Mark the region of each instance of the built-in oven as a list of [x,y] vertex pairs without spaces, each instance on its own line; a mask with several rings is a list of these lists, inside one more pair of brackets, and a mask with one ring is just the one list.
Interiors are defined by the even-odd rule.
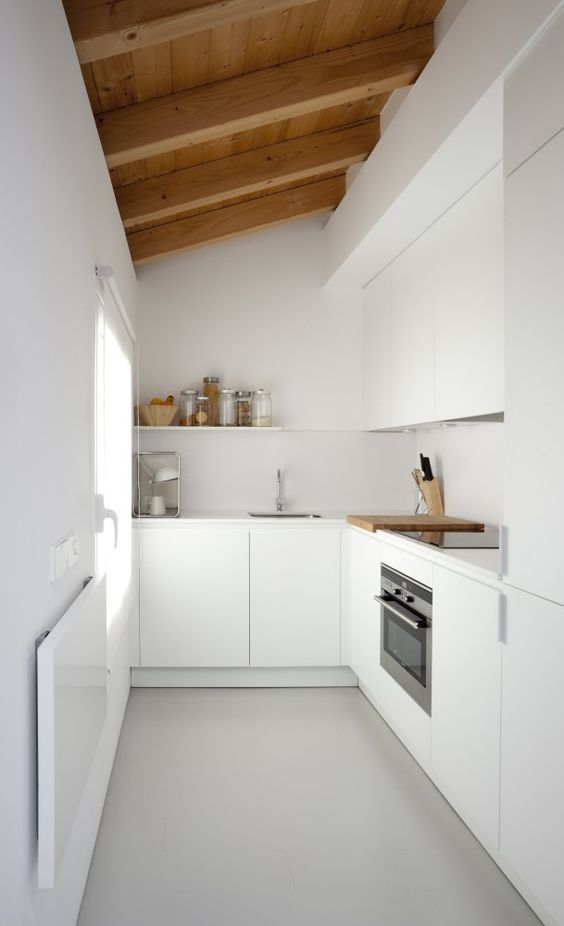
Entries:
[[381,564],[381,594],[374,597],[381,604],[381,630],[380,663],[383,668],[413,699],[422,709],[431,715],[432,645],[432,589],[385,565]]

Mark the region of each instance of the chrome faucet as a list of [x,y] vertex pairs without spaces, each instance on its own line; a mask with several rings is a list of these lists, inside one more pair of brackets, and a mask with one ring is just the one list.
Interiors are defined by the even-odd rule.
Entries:
[[279,467],[277,470],[277,487],[276,510],[278,512],[282,512],[284,503],[284,498],[282,494],[281,477],[281,470]]

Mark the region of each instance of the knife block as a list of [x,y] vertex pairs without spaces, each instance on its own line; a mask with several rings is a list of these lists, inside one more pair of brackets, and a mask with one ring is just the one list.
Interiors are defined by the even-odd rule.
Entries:
[[432,515],[444,515],[444,508],[441,494],[437,479],[427,481],[422,480],[419,484],[427,510],[427,514]]

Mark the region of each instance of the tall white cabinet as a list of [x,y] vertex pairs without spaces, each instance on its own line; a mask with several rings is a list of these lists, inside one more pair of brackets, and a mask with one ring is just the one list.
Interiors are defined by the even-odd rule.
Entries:
[[506,181],[507,389],[506,427],[507,453],[505,512],[507,539],[506,579],[513,585],[564,604],[564,591],[561,578],[562,546],[556,513],[564,511],[564,481],[562,477],[564,449],[564,134],[563,129],[559,134],[512,174]]
[[[511,585],[564,604],[564,592],[561,578],[562,547],[557,516],[564,510],[564,481],[561,474],[564,449],[564,112],[561,95],[564,84],[564,18],[562,14],[506,83],[506,134],[507,166],[511,171],[505,182],[506,378],[506,444],[507,452],[505,513],[506,537],[506,579]],[[551,73],[560,93],[549,91],[540,108],[538,97],[524,91],[530,84],[537,87],[539,74]]]
[[564,194],[564,13],[560,13],[506,80],[504,108],[505,225],[506,445],[505,543],[506,627],[502,658],[502,715],[500,811],[500,852],[512,872],[546,913],[546,922],[564,923],[562,864],[564,856],[564,729],[563,710],[564,594],[561,577],[563,560],[558,516],[564,509],[564,481],[560,472],[564,449]]

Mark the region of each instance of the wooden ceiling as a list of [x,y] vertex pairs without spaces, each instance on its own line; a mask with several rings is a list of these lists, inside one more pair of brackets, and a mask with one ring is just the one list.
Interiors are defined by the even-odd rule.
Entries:
[[379,139],[379,115],[392,90],[414,83],[433,52],[433,23],[445,0],[74,0],[63,0],[132,254],[137,263],[335,208],[345,194],[345,175],[349,165],[364,161]]

